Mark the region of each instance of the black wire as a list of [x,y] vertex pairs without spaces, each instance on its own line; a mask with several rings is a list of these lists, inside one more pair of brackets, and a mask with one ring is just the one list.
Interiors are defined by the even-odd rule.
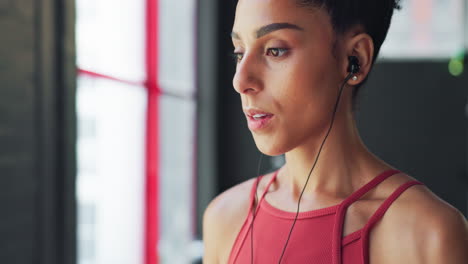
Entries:
[[[251,240],[251,263],[253,264],[253,225],[256,215],[256,210],[258,201],[257,192],[258,186],[260,182],[260,178],[256,183],[255,194],[255,203],[253,207],[253,216],[250,228]],[[257,173],[258,177],[260,177],[260,168],[263,155],[263,153],[260,153],[260,157],[258,166]]]
[[[306,187],[310,178],[310,176],[317,163],[320,154],[322,149],[325,142],[328,137],[333,125],[337,109],[342,93],[345,83],[351,78],[354,73],[351,72],[345,79],[341,87],[335,104],[331,122],[330,126],[324,139],[320,147],[317,155],[313,165],[310,171],[306,181],[299,197],[297,211],[287,239],[281,255],[278,263],[281,264],[281,262],[288,244],[294,227],[296,223],[300,209],[300,202]],[[251,225],[251,264],[253,264],[253,223],[255,218],[255,214],[256,208],[254,208],[254,213]],[[257,204],[257,194],[258,182],[255,191],[255,200]],[[261,152],[259,167],[260,169],[260,165],[263,154]]]
[[308,182],[310,178],[311,173],[315,167],[322,149],[325,142],[328,137],[333,125],[337,109],[341,96],[343,88],[347,81],[352,77],[353,73],[350,73],[344,81],[340,89],[340,91],[336,101],[334,109],[330,126],[324,139],[321,145],[318,153],[315,160],[312,168],[310,171],[305,184],[299,197],[298,205],[297,210],[294,221],[292,225],[285,245],[278,263],[280,264],[283,257],[288,244],[299,213],[300,207],[300,202]]

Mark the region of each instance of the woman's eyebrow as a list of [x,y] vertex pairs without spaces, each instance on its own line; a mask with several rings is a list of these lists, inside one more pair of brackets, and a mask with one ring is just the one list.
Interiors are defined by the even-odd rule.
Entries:
[[[291,29],[303,31],[304,29],[297,25],[289,23],[274,23],[263,26],[256,31],[256,37],[257,39],[266,35],[274,31],[275,31],[283,29]],[[232,38],[240,40],[241,39],[239,35],[235,31],[231,32],[231,36]]]

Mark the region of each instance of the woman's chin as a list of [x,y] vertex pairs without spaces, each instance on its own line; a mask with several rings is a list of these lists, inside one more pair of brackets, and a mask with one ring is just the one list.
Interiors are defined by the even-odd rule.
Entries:
[[281,155],[285,153],[285,149],[284,146],[282,146],[269,143],[271,142],[266,142],[262,140],[255,140],[255,143],[259,151],[265,155],[272,156],[276,156]]

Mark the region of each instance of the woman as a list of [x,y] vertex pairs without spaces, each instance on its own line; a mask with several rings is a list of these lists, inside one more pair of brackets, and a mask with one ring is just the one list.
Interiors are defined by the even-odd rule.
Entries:
[[393,0],[358,0],[354,1],[298,0],[240,0],[237,5],[232,37],[237,64],[233,85],[241,97],[242,106],[257,147],[263,154],[273,156],[285,153],[286,163],[278,170],[235,186],[216,197],[207,208],[204,215],[205,264],[230,263],[343,263],[354,264],[361,263],[468,264],[468,231],[467,222],[460,212],[436,196],[425,186],[410,176],[397,170],[371,153],[361,141],[353,115],[356,95],[360,86],[365,82],[387,33],[394,9],[400,6]]

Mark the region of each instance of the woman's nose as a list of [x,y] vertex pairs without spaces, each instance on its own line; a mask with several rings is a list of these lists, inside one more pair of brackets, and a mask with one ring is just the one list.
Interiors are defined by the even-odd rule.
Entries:
[[233,80],[233,86],[236,91],[240,94],[253,93],[257,93],[262,89],[261,72],[261,64],[252,56],[247,56],[243,55],[245,56],[238,62]]

